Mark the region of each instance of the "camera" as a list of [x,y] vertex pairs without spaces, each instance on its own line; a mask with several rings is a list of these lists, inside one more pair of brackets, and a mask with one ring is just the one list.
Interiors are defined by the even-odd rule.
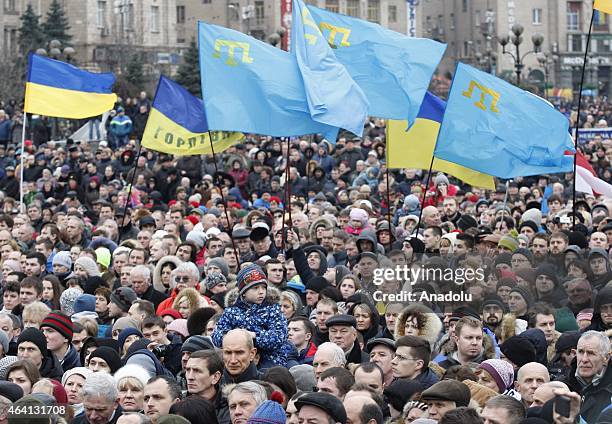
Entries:
[[155,355],[158,358],[162,358],[166,356],[170,351],[170,345],[159,345],[154,347],[152,351]]

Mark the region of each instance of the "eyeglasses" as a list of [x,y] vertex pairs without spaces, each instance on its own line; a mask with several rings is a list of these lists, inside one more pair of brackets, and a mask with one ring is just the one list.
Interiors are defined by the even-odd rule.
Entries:
[[191,278],[192,277],[186,276],[178,276],[174,277],[174,280],[178,282],[189,282]]
[[396,353],[393,356],[394,360],[396,358],[400,361],[417,360],[419,359],[417,358],[412,358],[403,356]]

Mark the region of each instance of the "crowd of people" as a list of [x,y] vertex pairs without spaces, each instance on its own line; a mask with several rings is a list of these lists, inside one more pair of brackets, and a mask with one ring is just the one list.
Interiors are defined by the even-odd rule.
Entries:
[[[369,120],[362,138],[342,134],[335,144],[313,136],[290,140],[250,135],[217,156],[174,156],[138,148],[141,125],[119,125],[147,113],[151,102],[143,92],[139,98],[117,104],[106,137],[92,129],[89,140],[50,141],[38,127],[44,121],[33,119],[23,151],[16,141],[22,119],[16,102],[3,103],[0,112],[0,265],[2,304],[0,312],[0,423],[236,424],[253,423],[429,424],[612,423],[612,368],[610,364],[612,323],[612,199],[579,193],[573,207],[573,175],[540,175],[499,182],[494,192],[473,187],[442,173],[411,169],[387,170],[384,120]],[[600,177],[609,183],[612,175],[612,140],[595,137],[579,147]],[[612,111],[606,99],[595,98],[577,115],[569,104],[557,107],[584,128],[607,127]],[[24,189],[24,205],[19,205],[20,189]]]

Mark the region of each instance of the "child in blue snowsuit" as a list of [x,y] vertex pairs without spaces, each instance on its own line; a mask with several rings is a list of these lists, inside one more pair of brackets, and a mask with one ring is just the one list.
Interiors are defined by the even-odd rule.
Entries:
[[261,268],[255,264],[251,264],[240,270],[237,276],[237,282],[239,293],[238,299],[233,305],[225,309],[217,324],[212,336],[213,343],[218,347],[222,347],[222,341],[225,334],[232,329],[240,328],[251,332],[254,336],[254,343],[260,356],[258,367],[260,369],[287,365],[287,357],[292,348],[288,339],[287,322],[278,304],[271,304],[266,300],[267,290],[267,277]]

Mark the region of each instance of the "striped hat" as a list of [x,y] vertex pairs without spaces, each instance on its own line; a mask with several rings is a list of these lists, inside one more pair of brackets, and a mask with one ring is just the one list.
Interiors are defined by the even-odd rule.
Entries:
[[267,278],[264,272],[258,265],[254,264],[250,264],[241,269],[238,273],[236,278],[239,291],[239,295],[242,296],[246,291],[255,286],[261,284],[267,284]]
[[72,341],[73,333],[74,330],[72,322],[70,318],[64,314],[58,311],[52,312],[44,318],[40,326],[41,331],[43,327],[50,327],[58,332],[70,342]]

